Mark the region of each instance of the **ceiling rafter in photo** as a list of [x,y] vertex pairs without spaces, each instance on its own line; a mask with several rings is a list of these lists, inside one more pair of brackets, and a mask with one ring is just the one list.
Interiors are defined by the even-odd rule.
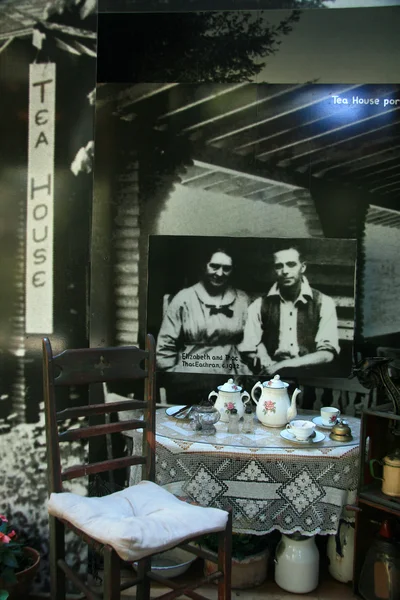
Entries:
[[397,211],[380,207],[373,205],[372,204],[369,208],[366,219],[367,223],[370,223],[376,225],[380,225],[390,227],[400,228],[400,213]]
[[35,31],[39,31],[43,39],[48,35],[61,50],[77,55],[86,55],[93,58],[97,56],[96,49],[97,35],[95,31],[88,30],[84,26],[85,22],[82,18],[82,27],[59,24],[48,19],[47,13],[49,5],[48,0],[13,0],[4,0],[0,5],[0,52],[4,50],[14,39],[34,36]]
[[[244,165],[245,172],[273,179],[280,173],[279,180],[293,183],[299,187],[311,177],[353,185],[368,193],[373,204],[392,207],[399,195],[397,181],[400,176],[400,86],[390,84],[368,85],[352,84],[244,84],[166,84],[111,84],[98,88],[101,106],[112,106],[115,114],[130,121],[151,119],[156,130],[187,136],[191,140],[198,159],[213,164],[206,156],[224,157],[225,162],[217,161],[218,166]],[[204,175],[198,175],[196,185],[209,184],[211,189],[229,189],[231,183],[221,178],[218,169],[210,182]],[[249,186],[249,197],[255,197],[258,192]],[[235,171],[243,172],[242,168],[234,167]]]
[[187,168],[185,174],[181,180],[182,185],[201,189],[230,196],[247,198],[267,204],[277,204],[287,207],[296,206],[303,216],[310,235],[316,237],[323,236],[321,224],[309,191],[294,185],[270,179],[245,172],[241,172],[196,160],[194,160],[192,166]]

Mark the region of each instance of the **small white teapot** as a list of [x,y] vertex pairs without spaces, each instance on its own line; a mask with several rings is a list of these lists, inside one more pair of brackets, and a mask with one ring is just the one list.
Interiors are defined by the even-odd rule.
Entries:
[[[217,396],[214,406],[221,413],[221,422],[228,422],[230,409],[235,408],[237,411],[239,418],[243,417],[244,411],[243,398],[247,397],[247,400],[250,400],[250,395],[245,391],[241,394],[242,388],[234,383],[233,379],[229,379],[225,384],[217,387],[218,393],[214,391],[210,392],[208,399],[210,399],[214,396]],[[244,400],[245,404],[246,400]]]
[[[279,375],[275,375],[274,378],[261,384],[261,382],[257,382],[251,390],[251,396],[257,406],[256,411],[256,416],[262,424],[268,427],[283,427],[297,416],[296,399],[301,390],[297,388],[294,391],[290,401],[287,391],[289,384],[281,380]],[[254,394],[257,388],[261,388],[261,396],[257,399]]]

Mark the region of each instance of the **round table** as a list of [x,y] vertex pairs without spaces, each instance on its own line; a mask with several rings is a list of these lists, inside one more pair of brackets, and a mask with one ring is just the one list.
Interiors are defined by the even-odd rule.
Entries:
[[[280,435],[281,429],[264,427],[256,418],[254,434],[227,434],[227,425],[220,422],[216,424],[217,433],[212,436],[203,436],[198,432],[192,430],[188,421],[182,421],[166,415],[165,409],[159,409],[156,416],[156,482],[177,496],[186,496],[202,505],[223,508],[231,506],[233,510],[233,527],[235,532],[262,535],[276,529],[285,534],[300,532],[305,535],[326,534],[335,534],[344,506],[355,501],[359,467],[359,452],[360,418],[345,417],[353,433],[353,441],[345,443],[332,441],[327,430],[316,428],[325,434],[325,439],[317,444],[302,446],[284,440]],[[318,413],[303,410],[297,418],[313,419]]]

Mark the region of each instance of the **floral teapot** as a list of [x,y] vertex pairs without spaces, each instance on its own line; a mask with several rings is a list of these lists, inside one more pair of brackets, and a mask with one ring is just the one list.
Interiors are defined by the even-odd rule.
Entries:
[[[296,388],[290,401],[287,390],[289,384],[281,380],[279,375],[275,375],[274,378],[261,384],[261,382],[257,382],[251,390],[251,396],[257,406],[256,411],[256,416],[263,425],[270,427],[283,427],[297,416],[296,399],[301,390]],[[257,400],[254,393],[257,388],[261,388],[261,394]]]
[[[229,379],[225,384],[217,387],[218,393],[214,391],[210,392],[208,399],[212,399],[212,395],[217,397],[214,406],[221,413],[221,422],[228,422],[230,409],[235,408],[240,418],[243,417],[244,411],[243,398],[247,397],[247,400],[250,400],[250,395],[245,391],[241,394],[242,388],[234,383],[233,379]],[[246,400],[244,400],[245,404]]]

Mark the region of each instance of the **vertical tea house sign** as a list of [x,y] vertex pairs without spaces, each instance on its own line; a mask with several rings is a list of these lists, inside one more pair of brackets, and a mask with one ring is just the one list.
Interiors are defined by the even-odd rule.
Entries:
[[54,63],[30,64],[29,91],[28,167],[27,198],[26,265],[25,332],[35,334],[49,334],[53,332],[53,239],[54,217],[54,154],[55,132],[55,81],[56,71]]

